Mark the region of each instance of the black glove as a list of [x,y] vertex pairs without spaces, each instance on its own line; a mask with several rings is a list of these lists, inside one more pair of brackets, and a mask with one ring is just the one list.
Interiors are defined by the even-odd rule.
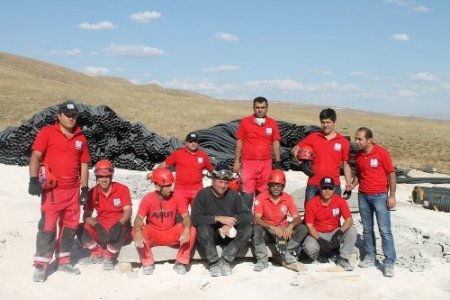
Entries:
[[341,230],[337,230],[333,235],[330,241],[330,245],[332,249],[339,249],[342,242],[343,242],[343,238],[344,232]]
[[123,226],[121,222],[117,221],[110,229],[108,235],[108,243],[114,244],[115,243],[119,240]]
[[30,177],[28,192],[31,195],[40,196],[41,194],[42,188],[40,183],[38,177]]
[[84,205],[87,202],[88,198],[88,194],[89,188],[87,187],[83,187],[82,186],[81,191],[79,198],[79,203],[80,205]]
[[315,174],[312,167],[312,162],[308,160],[303,160],[300,165],[300,171],[301,171],[307,175],[308,177],[312,177]]
[[94,227],[95,227],[97,235],[97,237],[99,244],[103,247],[105,247],[107,243],[108,235],[107,237],[107,232],[103,226],[99,223],[96,223]]
[[281,162],[282,161],[273,161],[272,168],[273,169],[278,169],[283,170],[283,166]]
[[326,240],[320,237],[317,241],[318,241],[320,249],[320,252],[323,254],[328,254],[330,251],[331,249],[330,244],[331,243]]
[[345,190],[342,195],[342,197],[346,200],[350,199],[350,198],[352,194],[352,190]]

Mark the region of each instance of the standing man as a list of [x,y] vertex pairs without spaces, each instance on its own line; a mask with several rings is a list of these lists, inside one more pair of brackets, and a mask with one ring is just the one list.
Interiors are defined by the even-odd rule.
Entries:
[[[194,246],[195,240],[196,230],[191,224],[191,220],[186,203],[181,199],[174,197],[172,187],[175,180],[173,174],[166,168],[158,168],[151,174],[151,180],[155,186],[155,191],[148,194],[141,200],[138,212],[134,222],[133,236],[136,247],[139,254],[143,269],[143,274],[148,275],[152,274],[154,270],[154,260],[151,248],[154,246],[174,246],[179,245],[179,249],[176,258],[174,269],[177,274],[184,275],[187,273],[187,266],[190,261],[191,252]],[[182,219],[182,223],[176,223],[176,217],[177,213],[181,215]]]
[[203,176],[202,172],[206,169],[210,173],[213,168],[207,154],[198,148],[198,135],[193,132],[187,135],[185,141],[185,147],[177,150],[167,157],[165,161],[158,166],[158,168],[176,166],[176,172],[175,191],[174,196],[183,199],[188,205],[192,205],[194,199],[199,190],[203,188]]
[[[352,186],[352,171],[349,164],[350,144],[345,137],[335,130],[337,116],[335,110],[328,108],[321,111],[319,116],[322,130],[319,132],[314,132],[310,134],[296,145],[292,150],[293,156],[297,159],[299,152],[304,148],[308,149],[312,148],[315,156],[312,161],[312,173],[308,174],[309,178],[305,192],[305,204],[320,191],[319,184],[320,180],[326,176],[331,176],[335,185],[335,193],[341,195],[340,178],[340,168],[342,164],[346,183],[344,194],[349,196]],[[302,165],[306,162],[301,162]]]
[[[198,193],[192,208],[192,222],[197,228],[198,233],[197,238],[199,246],[204,249],[209,266],[211,276],[228,276],[232,274],[231,266],[230,265],[234,260],[239,250],[248,243],[252,233],[252,225],[251,227],[252,216],[251,212],[243,202],[239,194],[229,188],[229,182],[233,177],[233,173],[228,166],[218,163],[212,173],[212,185],[203,189]],[[216,246],[220,244],[225,246],[222,252],[222,257],[219,257]]]
[[[346,271],[352,271],[353,269],[348,260],[353,253],[357,236],[356,230],[353,224],[353,220],[346,200],[339,195],[334,194],[335,185],[332,177],[323,177],[320,182],[320,195],[316,196],[306,203],[305,220],[309,235],[305,238],[304,247],[305,252],[312,260],[316,260],[320,254],[325,255],[329,255],[331,250],[335,250],[339,251],[339,257],[335,263],[340,266]],[[340,221],[341,216],[345,219],[344,223],[341,226]]]
[[[269,190],[258,195],[255,200],[254,213],[254,226],[253,224],[254,233],[253,242],[257,261],[254,267],[254,271],[260,272],[268,266],[268,256],[267,252],[266,241],[275,244],[279,241],[287,242],[287,249],[284,249],[284,253],[280,253],[285,263],[289,265],[297,262],[297,258],[291,254],[296,251],[307,235],[307,230],[303,223],[294,200],[290,194],[283,192],[286,182],[285,174],[282,170],[276,169],[271,172],[269,180]],[[293,220],[288,224],[288,213]]]
[[275,120],[267,116],[268,104],[268,100],[263,97],[258,97],[253,100],[254,114],[242,119],[236,133],[236,142],[234,162],[233,168],[235,172],[240,172],[243,185],[242,190],[243,190],[242,197],[251,210],[254,196],[266,190],[270,173],[272,169],[272,150],[275,161],[273,166],[281,170],[280,145],[280,135],[277,123]]
[[[42,192],[41,201],[41,218],[39,222],[34,261],[35,270],[33,276],[33,281],[42,282],[46,280],[48,266],[52,259],[54,251],[58,264],[58,271],[74,274],[80,274],[79,269],[73,267],[70,263],[70,254],[79,220],[80,214],[80,205],[84,204],[88,196],[88,165],[90,158],[86,139],[76,123],[79,114],[74,102],[67,101],[59,105],[56,124],[47,126],[40,130],[33,144],[29,167],[30,180],[29,185],[29,194],[39,196]],[[46,188],[44,176],[37,177],[40,171],[43,176],[44,164],[46,165],[46,170],[52,172],[57,184],[52,188]],[[59,228],[57,237],[57,223]],[[45,185],[43,190],[41,184]]]
[[382,247],[384,255],[384,265],[383,274],[387,277],[394,277],[394,267],[396,260],[396,253],[394,245],[394,241],[391,229],[390,210],[395,207],[396,203],[395,193],[396,191],[396,174],[389,154],[387,150],[373,142],[373,134],[371,130],[365,127],[360,127],[355,134],[355,141],[358,151],[355,158],[356,166],[356,176],[354,180],[354,186],[359,185],[359,191],[358,195],[359,207],[363,228],[363,236],[365,255],[364,259],[358,266],[364,268],[375,265],[376,248],[375,244],[374,223],[374,213],[376,217],[382,241]]
[[[84,264],[103,263],[103,270],[109,271],[114,269],[114,264],[118,256],[122,246],[128,241],[131,235],[131,225],[130,220],[132,212],[131,204],[131,198],[129,190],[126,186],[112,180],[114,168],[111,162],[107,160],[99,160],[94,167],[94,173],[96,177],[97,185],[92,188],[89,192],[89,199],[85,206],[83,218],[84,222],[81,237],[82,246],[90,250],[90,256],[80,261],[79,264]],[[95,209],[96,217],[92,217]]]

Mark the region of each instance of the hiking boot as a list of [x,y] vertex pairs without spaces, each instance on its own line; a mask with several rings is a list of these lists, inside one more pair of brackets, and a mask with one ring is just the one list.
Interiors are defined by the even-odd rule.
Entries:
[[43,282],[45,281],[47,276],[45,268],[42,266],[39,265],[35,267],[35,270],[33,274],[32,280],[35,282]]
[[222,275],[221,266],[221,260],[218,260],[218,261],[210,265],[209,270],[210,268],[210,275],[213,277],[217,277]]
[[145,275],[152,275],[155,267],[153,266],[155,265],[149,265],[147,266],[143,266],[142,269],[142,273]]
[[100,264],[102,264],[104,262],[104,258],[102,257],[88,256],[90,257],[85,257],[80,259],[78,262],[78,264],[83,265]]
[[173,267],[176,273],[180,275],[185,275],[187,272],[187,266],[183,264],[182,264],[176,262]]
[[103,270],[106,271],[110,271],[114,270],[114,263],[113,261],[109,259],[105,259],[103,265]]
[[69,274],[78,275],[81,273],[79,269],[74,267],[70,264],[59,264],[57,270],[57,271],[61,271]]
[[253,270],[256,272],[260,272],[264,270],[264,269],[268,267],[268,262],[266,261],[259,260],[254,266]]
[[297,262],[297,258],[294,256],[288,251],[286,251],[282,256],[284,261],[285,261],[286,264],[292,264],[296,262]]
[[225,260],[224,259],[220,267],[221,271],[221,275],[224,276],[230,276],[232,274],[232,270],[230,264],[230,263]]
[[385,265],[384,267],[383,274],[385,277],[389,277],[390,278],[394,277],[394,265]]
[[367,256],[358,264],[358,267],[362,268],[366,268],[375,266],[375,258]]
[[350,264],[348,260],[341,257],[339,257],[336,263],[337,265],[342,267],[345,271],[352,271],[353,269],[353,268]]

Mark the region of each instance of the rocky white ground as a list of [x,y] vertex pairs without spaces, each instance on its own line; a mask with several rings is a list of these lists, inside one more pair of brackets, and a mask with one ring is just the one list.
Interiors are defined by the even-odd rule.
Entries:
[[[158,298],[171,299],[291,299],[302,297],[313,299],[450,299],[450,213],[431,211],[411,202],[411,195],[414,185],[398,185],[398,206],[392,214],[393,228],[398,258],[395,278],[384,278],[380,269],[375,268],[363,269],[356,268],[353,272],[338,272],[333,263],[307,265],[308,270],[299,274],[274,264],[260,274],[252,271],[253,263],[252,259],[240,259],[233,269],[233,275],[229,277],[212,278],[201,261],[194,261],[190,272],[185,276],[177,275],[172,269],[173,261],[158,263],[152,276],[142,276],[138,265],[133,265],[133,272],[122,273],[117,269],[111,272],[104,272],[101,265],[79,266],[83,274],[75,276],[57,272],[51,274],[45,283],[35,283],[30,280],[33,272],[32,259],[35,249],[35,236],[40,215],[38,198],[27,194],[28,168],[0,164],[0,261],[0,294],[2,299],[150,299]],[[115,179],[128,185],[132,192],[133,204],[136,209],[140,198],[152,188],[145,178],[145,173],[126,170],[117,170]],[[294,193],[306,185],[306,178],[302,173],[289,171],[286,191]],[[354,215],[354,221],[360,234],[362,229],[357,211]],[[416,176],[432,176],[415,172]],[[358,250],[352,263],[356,263]]]

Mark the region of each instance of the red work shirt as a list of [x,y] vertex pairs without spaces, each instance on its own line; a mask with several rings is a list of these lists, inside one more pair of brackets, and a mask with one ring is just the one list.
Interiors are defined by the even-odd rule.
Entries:
[[203,179],[202,171],[205,169],[211,172],[213,168],[207,154],[199,149],[191,153],[185,146],[173,152],[165,161],[166,167],[175,166],[176,168],[176,176],[175,187],[176,189],[197,190],[203,187],[202,181]]
[[328,141],[322,132],[313,132],[304,139],[299,142],[297,146],[302,147],[307,145],[313,148],[315,155],[312,165],[315,175],[308,179],[308,184],[312,185],[319,186],[320,181],[323,177],[328,176],[333,178],[335,185],[340,185],[340,169],[342,162],[349,160],[350,144],[346,138],[339,133],[337,133],[335,137],[329,140]]
[[321,201],[320,196],[314,196],[311,200],[307,202],[305,212],[305,224],[312,224],[317,231],[322,233],[331,232],[339,227],[340,227],[340,220],[341,214],[345,220],[346,219],[352,218],[351,212],[345,199],[337,195],[333,194],[333,195],[328,206],[324,206]]
[[258,195],[255,200],[254,207],[254,215],[261,215],[261,219],[271,225],[278,226],[288,226],[287,217],[288,213],[294,218],[299,215],[297,207],[292,196],[286,193],[282,193],[280,200],[276,204],[270,199],[269,190]]
[[280,140],[281,138],[278,127],[277,122],[273,119],[267,116],[264,123],[261,127],[256,123],[254,115],[242,119],[236,133],[236,139],[243,141],[241,156],[242,160],[267,160],[272,158],[272,147],[273,141]]
[[32,146],[32,151],[37,151],[42,153],[42,162],[48,164],[51,172],[55,177],[57,182],[56,186],[59,188],[70,188],[79,187],[80,183],[80,175],[81,163],[89,163],[90,160],[89,151],[86,138],[82,133],[79,127],[75,127],[73,135],[70,139],[61,132],[59,121],[54,125],[46,126],[40,130]]
[[112,182],[112,186],[110,194],[107,196],[104,194],[101,188],[98,184],[92,188],[89,192],[89,200],[86,205],[86,210],[90,212],[97,211],[97,218],[98,222],[108,228],[118,221],[122,216],[124,207],[132,205],[130,193],[128,187],[122,184],[116,182]]
[[359,191],[368,194],[375,194],[387,192],[389,183],[387,175],[395,171],[392,162],[391,158],[387,150],[375,143],[372,149],[368,154],[362,151],[358,151],[355,156],[356,171],[359,179]]
[[145,196],[141,201],[139,206],[138,215],[146,219],[146,223],[160,230],[166,230],[172,228],[176,223],[176,215],[177,211],[180,215],[186,214],[188,211],[186,203],[179,198],[173,197],[166,199],[159,199],[157,192],[153,191]]

